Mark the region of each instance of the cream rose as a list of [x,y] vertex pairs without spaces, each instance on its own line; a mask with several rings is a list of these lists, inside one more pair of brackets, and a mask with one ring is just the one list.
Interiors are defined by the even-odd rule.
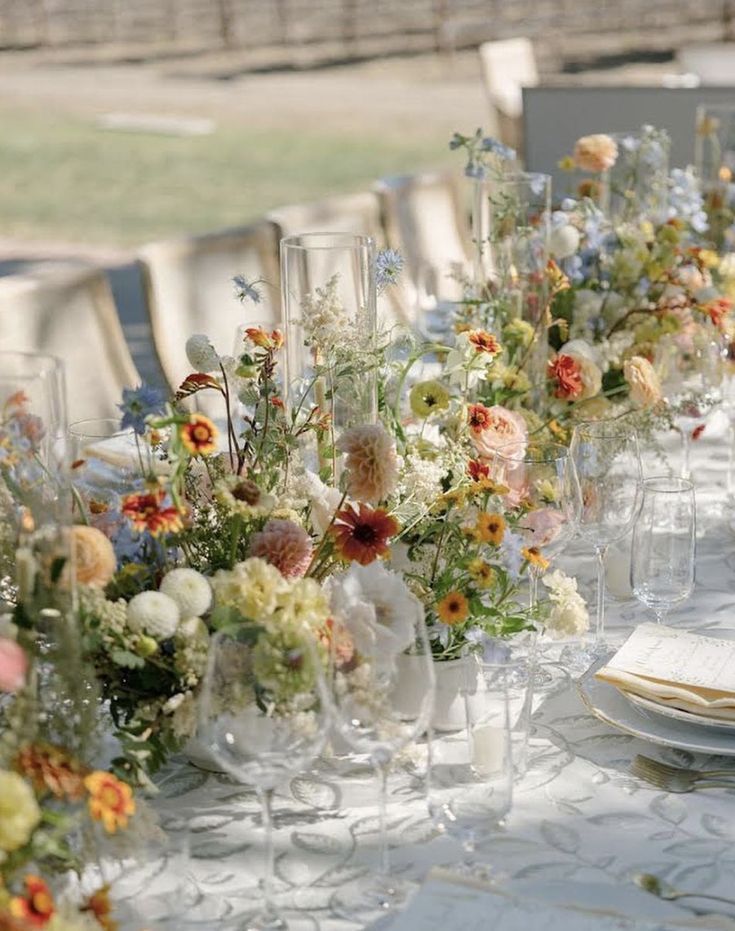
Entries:
[[576,142],[573,155],[575,165],[582,170],[596,173],[610,169],[615,164],[618,154],[618,148],[614,139],[605,134],[595,134],[582,137]]
[[525,451],[528,433],[525,420],[519,413],[511,411],[504,407],[497,405],[486,409],[486,421],[481,430],[472,430],[471,438],[477,452],[480,457],[490,458],[496,450],[503,446],[510,446],[514,456],[521,457]]
[[662,392],[659,378],[654,368],[648,360],[640,356],[634,356],[625,362],[623,368],[624,376],[629,386],[631,400],[636,407],[645,408],[654,406],[662,400]]
[[72,529],[72,544],[75,574],[77,583],[97,588],[104,588],[112,578],[116,570],[117,562],[113,546],[109,539],[98,529],[90,526],[76,525]]

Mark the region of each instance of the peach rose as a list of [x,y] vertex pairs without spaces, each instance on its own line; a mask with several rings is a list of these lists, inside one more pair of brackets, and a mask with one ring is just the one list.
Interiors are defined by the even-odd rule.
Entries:
[[610,169],[615,164],[618,154],[618,148],[616,142],[609,136],[605,134],[595,134],[582,137],[576,142],[573,157],[576,167],[582,170],[596,173]]
[[662,392],[659,378],[654,368],[648,360],[640,356],[634,356],[625,362],[623,368],[624,376],[629,386],[631,400],[636,407],[645,408],[654,406],[662,400]]
[[510,446],[509,452],[516,456],[521,457],[525,451],[528,433],[526,423],[521,415],[502,406],[498,405],[483,409],[484,419],[480,429],[471,429],[471,438],[479,457],[491,458],[494,452],[502,446]]
[[598,365],[587,355],[582,352],[574,351],[568,351],[562,346],[562,351],[548,365],[548,376],[554,383],[554,396],[563,400],[584,401],[598,395],[602,386],[602,373]]
[[547,546],[557,538],[562,527],[567,521],[566,516],[558,510],[553,508],[540,508],[525,515],[519,526],[526,531],[530,538],[531,545],[539,547]]
[[76,579],[78,583],[98,588],[104,588],[112,578],[116,570],[117,562],[113,546],[105,534],[95,527],[79,525],[75,525],[72,529],[72,546]]

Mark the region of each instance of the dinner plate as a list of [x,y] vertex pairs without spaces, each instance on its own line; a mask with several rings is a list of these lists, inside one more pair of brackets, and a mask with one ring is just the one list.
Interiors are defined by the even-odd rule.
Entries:
[[696,727],[712,728],[735,734],[735,722],[699,714],[660,703],[634,693],[622,690],[621,694],[633,704],[654,714],[681,721]]
[[578,683],[578,690],[584,704],[593,715],[610,726],[636,737],[656,744],[683,749],[695,753],[735,757],[735,733],[703,727],[661,715],[635,705],[626,699],[618,689],[608,683],[596,679],[594,673],[609,660],[609,656],[591,667]]

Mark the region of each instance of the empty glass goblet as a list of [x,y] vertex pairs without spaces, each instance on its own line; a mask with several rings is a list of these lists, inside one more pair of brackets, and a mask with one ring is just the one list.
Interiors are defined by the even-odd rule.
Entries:
[[274,858],[272,830],[272,801],[275,788],[308,767],[320,753],[326,741],[332,718],[324,671],[327,664],[327,651],[311,634],[291,625],[281,630],[243,622],[230,632],[221,631],[212,638],[207,669],[200,696],[198,737],[225,771],[241,782],[255,788],[262,805],[262,822],[265,830],[264,899],[262,910],[244,923],[240,931],[280,931],[288,926],[274,904],[273,889]]
[[695,581],[696,519],[695,493],[692,483],[687,480],[658,475],[643,482],[643,503],[633,531],[631,571],[631,585],[635,597],[654,611],[658,623],[663,623],[672,607],[688,599],[693,590]]
[[575,428],[570,447],[579,482],[582,503],[578,526],[580,535],[594,546],[597,563],[597,608],[594,641],[591,647],[564,652],[566,660],[582,671],[596,658],[607,651],[604,628],[605,614],[605,558],[609,545],[623,539],[632,527],[640,509],[642,494],[642,470],[637,438],[634,431],[617,421],[580,422]]

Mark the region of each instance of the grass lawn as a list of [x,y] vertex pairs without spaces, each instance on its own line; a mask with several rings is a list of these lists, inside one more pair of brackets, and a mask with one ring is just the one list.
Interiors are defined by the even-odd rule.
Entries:
[[391,133],[366,129],[363,135],[322,134],[316,118],[314,129],[293,133],[286,129],[274,131],[223,122],[212,136],[180,137],[105,131],[96,127],[92,118],[0,105],[0,236],[117,245],[135,245],[157,238],[245,223],[273,207],[344,191],[361,190],[382,175],[414,172],[421,168],[452,164],[445,137],[429,133],[401,135],[399,126]]

